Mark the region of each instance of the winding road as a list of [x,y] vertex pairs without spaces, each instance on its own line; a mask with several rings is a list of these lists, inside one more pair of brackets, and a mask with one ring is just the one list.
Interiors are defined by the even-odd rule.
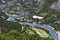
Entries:
[[49,31],[49,33],[52,37],[53,38],[55,39],[53,40],[59,40],[58,37],[57,33],[56,32],[53,27],[49,26],[50,25],[42,24],[44,25],[33,23],[23,22],[19,22],[19,24],[23,24],[28,25],[31,27],[37,27],[42,28],[48,31]]

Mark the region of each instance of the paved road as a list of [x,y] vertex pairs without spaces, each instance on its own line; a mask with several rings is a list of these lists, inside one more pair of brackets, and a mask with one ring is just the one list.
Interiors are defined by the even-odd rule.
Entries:
[[28,25],[32,27],[37,27],[42,28],[48,31],[49,31],[49,33],[52,37],[53,38],[55,39],[53,40],[58,40],[58,36],[55,31],[54,28],[51,27],[51,26],[43,24],[43,25],[38,24],[34,23],[30,23],[24,22],[19,22],[19,24],[24,24]]

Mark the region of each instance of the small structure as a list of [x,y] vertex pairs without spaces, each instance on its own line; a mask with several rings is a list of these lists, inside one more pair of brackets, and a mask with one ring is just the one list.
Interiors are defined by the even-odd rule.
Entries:
[[2,0],[2,3],[6,3],[4,2],[6,1]]
[[30,13],[27,11],[23,10],[19,12],[16,14],[20,17],[25,17],[29,15]]
[[2,15],[1,18],[5,19],[4,15],[3,17]]
[[43,19],[43,17],[34,15],[33,18],[36,19]]
[[2,9],[6,7],[6,5],[2,5],[4,4],[0,5],[0,9]]
[[57,21],[53,23],[60,24],[60,21]]

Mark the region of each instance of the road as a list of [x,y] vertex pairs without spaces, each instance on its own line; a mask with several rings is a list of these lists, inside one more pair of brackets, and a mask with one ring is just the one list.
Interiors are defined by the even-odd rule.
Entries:
[[48,31],[49,31],[49,33],[52,37],[53,38],[55,39],[53,40],[58,40],[58,36],[56,32],[53,27],[52,27],[48,25],[43,24],[43,25],[38,24],[34,23],[30,23],[24,22],[19,22],[19,24],[23,24],[28,25],[31,27],[37,27],[42,28]]

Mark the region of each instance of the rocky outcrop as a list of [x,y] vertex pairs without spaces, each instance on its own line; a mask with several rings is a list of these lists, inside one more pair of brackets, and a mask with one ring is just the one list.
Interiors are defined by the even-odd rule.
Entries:
[[58,0],[58,1],[52,4],[51,7],[53,9],[60,9],[60,0]]

